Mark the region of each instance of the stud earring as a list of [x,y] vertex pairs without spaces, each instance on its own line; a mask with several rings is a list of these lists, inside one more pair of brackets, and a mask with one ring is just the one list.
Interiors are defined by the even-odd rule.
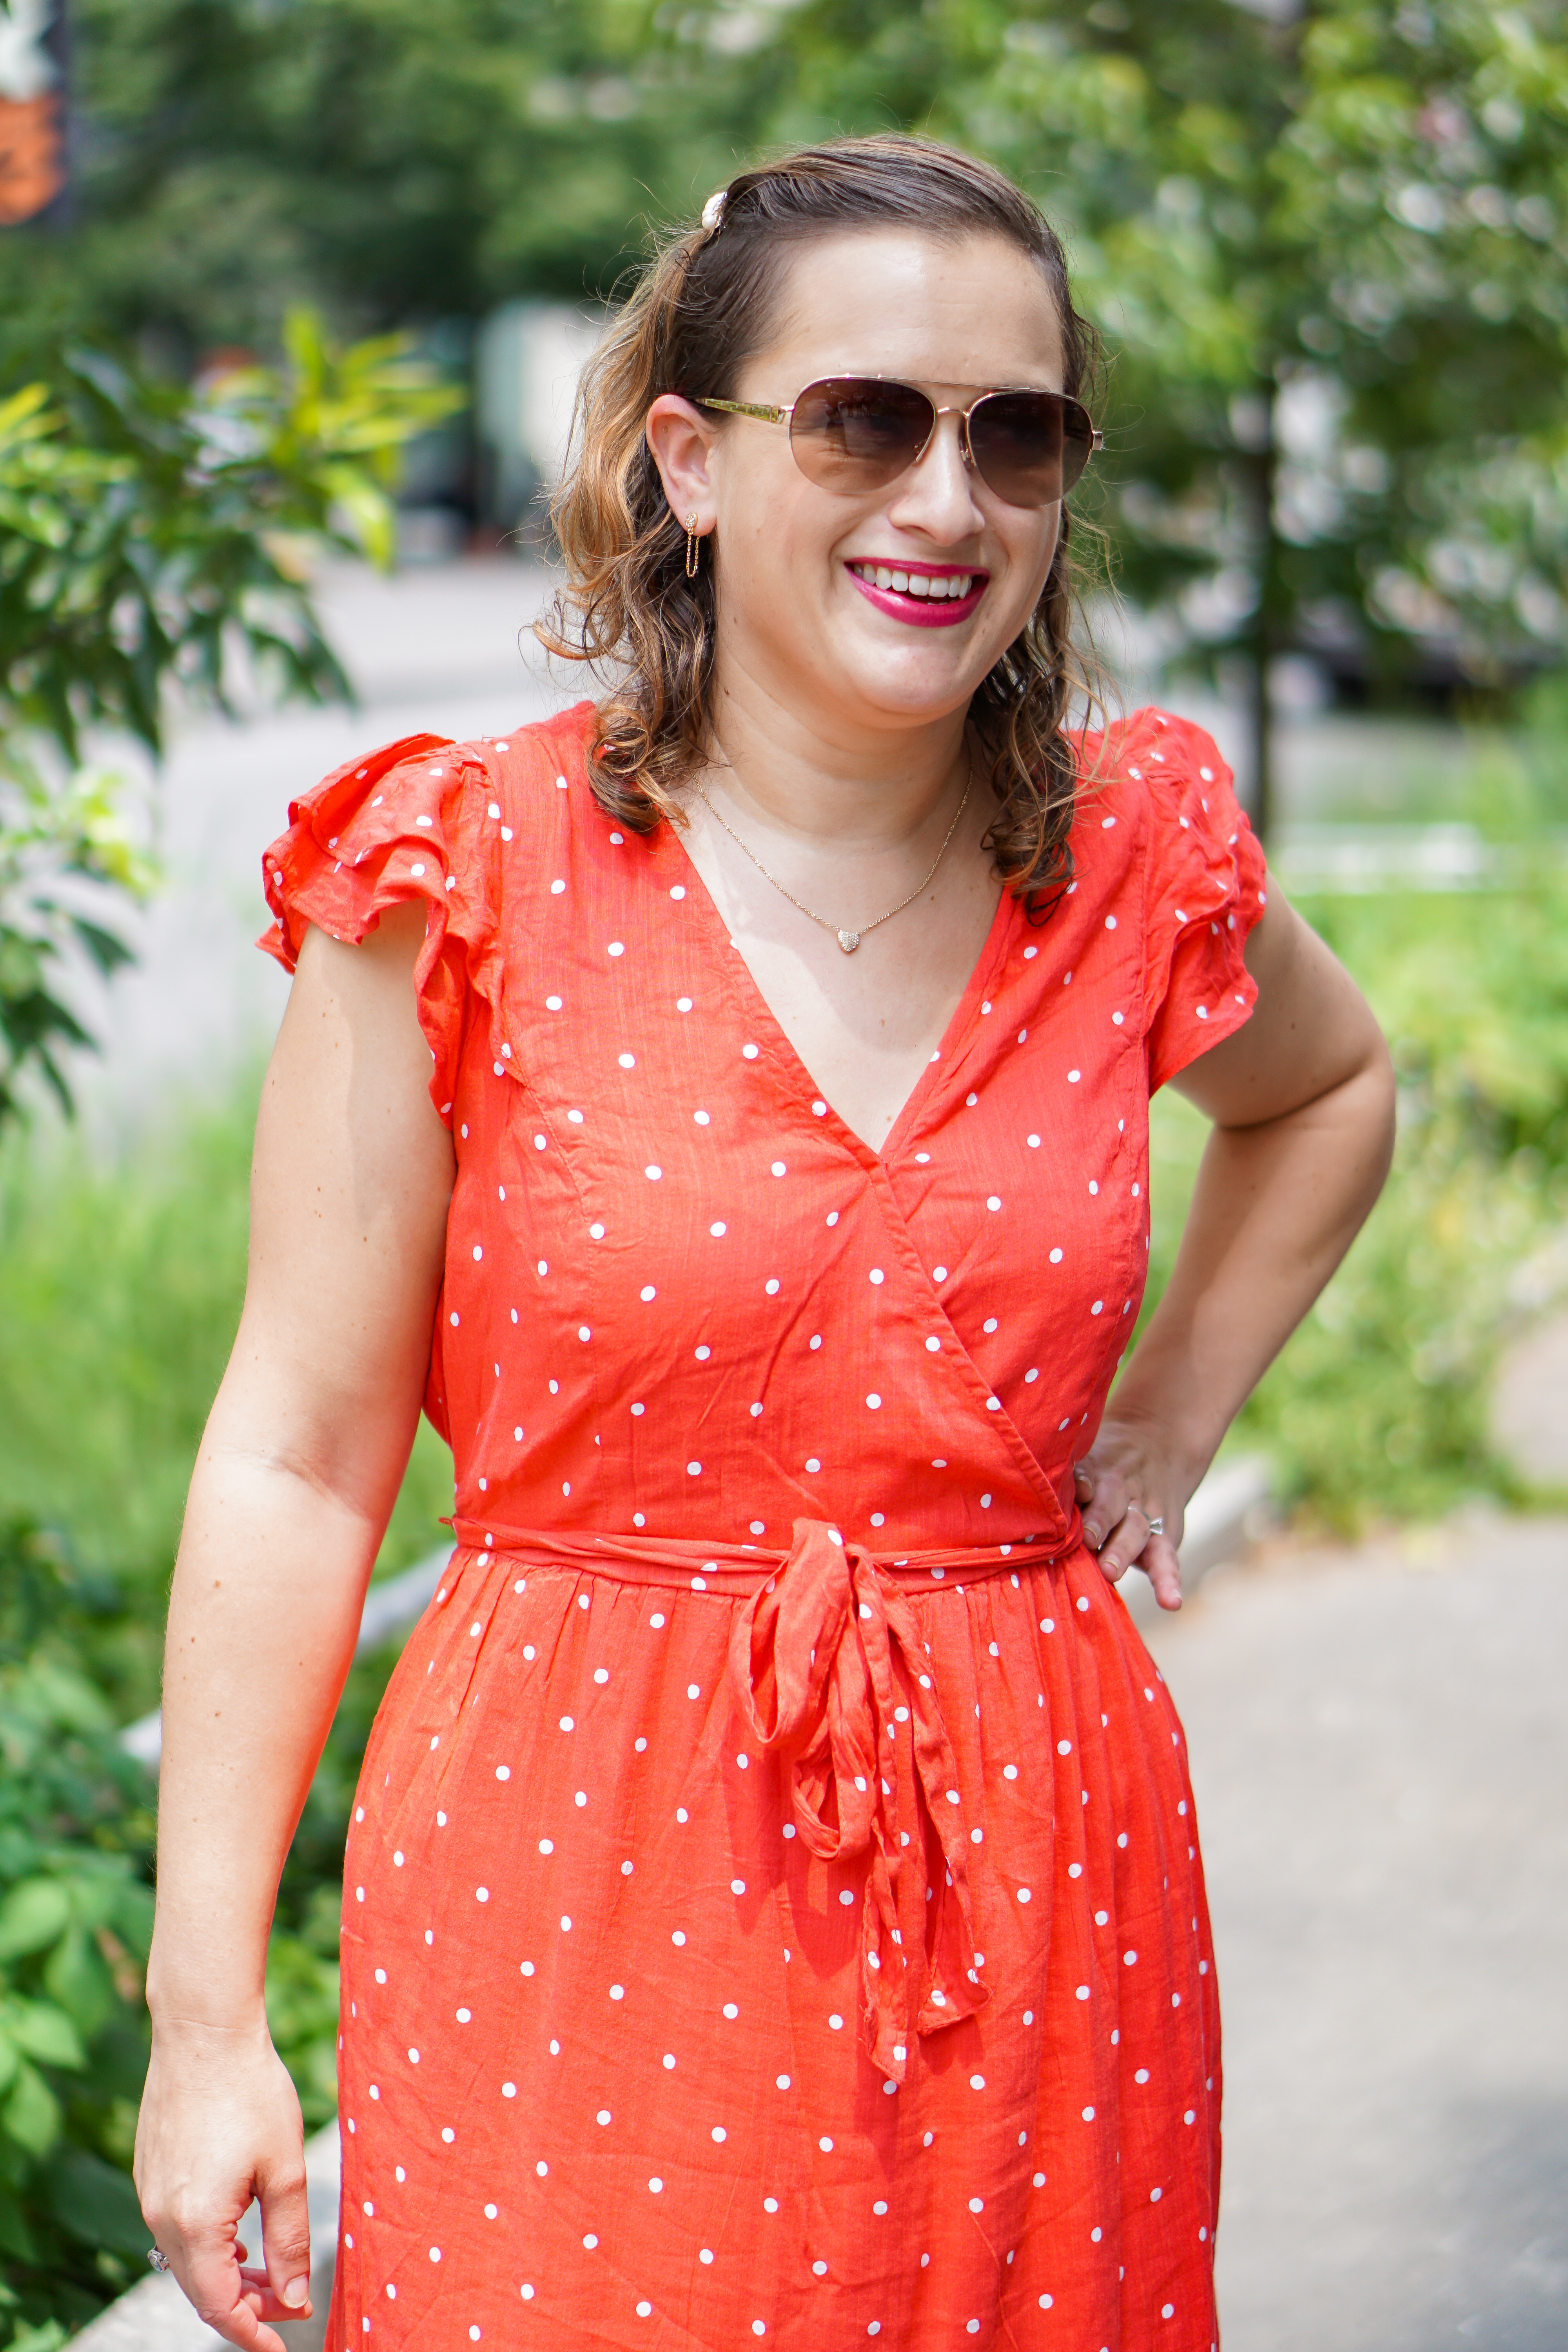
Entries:
[[696,530],[698,517],[696,510],[692,510],[686,518],[686,556],[685,566],[686,575],[689,579],[696,576],[699,569],[700,542]]

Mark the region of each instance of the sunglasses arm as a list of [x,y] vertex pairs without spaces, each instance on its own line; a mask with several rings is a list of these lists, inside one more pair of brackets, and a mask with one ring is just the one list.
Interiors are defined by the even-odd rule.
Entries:
[[792,415],[794,404],[785,406],[741,403],[719,398],[699,397],[692,404],[702,408],[746,416],[772,423],[785,421]]

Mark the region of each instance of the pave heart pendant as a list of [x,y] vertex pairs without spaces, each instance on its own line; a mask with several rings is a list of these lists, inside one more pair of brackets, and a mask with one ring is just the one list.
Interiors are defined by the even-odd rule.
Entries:
[[843,952],[850,955],[857,950],[860,943],[860,935],[858,931],[841,929],[837,931],[837,941]]

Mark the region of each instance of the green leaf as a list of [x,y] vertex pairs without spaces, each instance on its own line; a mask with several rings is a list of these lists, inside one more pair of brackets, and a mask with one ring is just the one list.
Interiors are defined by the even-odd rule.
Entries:
[[49,2210],[62,2227],[82,2243],[142,2259],[153,2241],[143,2219],[131,2176],[87,2148],[67,2146],[58,2149],[49,2160],[45,2181]]
[[16,2075],[20,2063],[20,2054],[16,2044],[3,2024],[0,2024],[0,2093],[7,2089]]
[[4,2189],[0,2189],[0,2252],[8,2253],[16,2261],[31,2265],[38,2261],[38,2248],[24,2211]]
[[59,2102],[35,2069],[23,2061],[14,2086],[0,2111],[0,2125],[12,2140],[36,2157],[45,2155],[58,2137],[62,2120]]
[[86,2053],[75,2026],[63,2010],[47,2001],[11,2000],[5,2006],[5,2023],[15,2042],[26,2055],[48,2065],[79,2070],[86,2064]]
[[96,1943],[83,1927],[77,1925],[69,1930],[51,1953],[44,1969],[44,1986],[85,2041],[89,2039],[114,2011],[116,1996],[112,1977]]
[[0,1905],[0,1962],[35,1952],[55,1942],[64,1931],[71,1916],[68,1888],[57,1879],[33,1878],[15,1885]]
[[68,2340],[67,2328],[60,2321],[50,2319],[33,2325],[23,2325],[13,2334],[7,2352],[58,2352]]

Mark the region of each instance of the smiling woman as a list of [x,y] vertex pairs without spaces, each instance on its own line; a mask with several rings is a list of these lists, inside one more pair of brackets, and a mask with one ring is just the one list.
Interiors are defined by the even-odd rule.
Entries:
[[[261,1118],[246,1318],[195,1475],[171,1609],[150,2077],[136,2177],[163,2252],[227,2341],[276,2352],[308,2273],[297,2114],[266,2035],[260,1969],[276,1877],[352,1649],[358,1602],[421,1402],[455,1450],[458,1550],[377,1717],[348,1839],[340,2082],[345,2179],[330,2351],[447,2343],[605,2347],[1058,2346],[1065,2352],[1211,2352],[1220,2079],[1215,1988],[1182,1726],[1113,1585],[1136,1562],[1175,1608],[1183,1510],[1240,1402],[1347,1247],[1385,1168],[1392,1089],[1383,1045],[1353,988],[1279,898],[1209,739],[1163,709],[1086,737],[1066,728],[1075,692],[1065,498],[1096,444],[1080,395],[1089,348],[1051,231],[997,173],[942,148],[880,139],[813,150],[743,174],[658,257],[590,372],[558,520],[568,579],[550,641],[614,669],[605,698],[495,740],[406,740],[351,763],[298,803],[266,862],[274,952],[298,972]],[[1172,1080],[1215,1122],[1176,1273],[1111,1401],[1148,1264],[1148,1097]],[[242,2267],[233,2231],[255,2188],[266,2214],[265,2266]]]

